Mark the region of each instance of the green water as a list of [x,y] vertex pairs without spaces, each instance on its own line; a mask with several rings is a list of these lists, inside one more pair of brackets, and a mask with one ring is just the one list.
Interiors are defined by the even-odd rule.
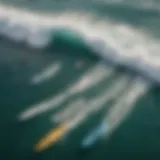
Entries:
[[[100,117],[99,113],[86,121],[75,129],[66,137],[54,146],[42,153],[34,153],[33,148],[35,143],[49,131],[56,126],[51,121],[52,112],[47,113],[29,121],[23,123],[19,123],[16,118],[18,113],[33,104],[53,95],[64,91],[68,84],[72,83],[75,81],[90,68],[91,68],[97,63],[98,59],[91,59],[84,56],[77,55],[75,56],[63,53],[37,53],[30,49],[26,49],[27,54],[25,54],[23,49],[14,49],[13,45],[9,43],[6,44],[12,46],[12,52],[9,52],[4,42],[1,46],[3,49],[0,53],[2,58],[1,59],[0,75],[1,75],[0,91],[1,113],[1,132],[0,136],[1,144],[1,157],[6,160],[13,159],[22,159],[26,160],[30,159],[69,159],[116,159],[120,158],[127,159],[144,159],[159,158],[159,153],[160,141],[159,134],[160,132],[159,127],[159,119],[158,92],[157,91],[151,91],[144,96],[138,101],[132,113],[117,130],[113,133],[109,139],[105,138],[96,145],[93,150],[85,154],[79,153],[79,146],[80,140],[84,137],[85,133],[98,123],[101,117]],[[63,67],[56,77],[36,86],[29,83],[30,78],[48,64],[55,61],[58,61],[62,63]],[[95,94],[99,94],[103,88],[108,86],[111,81],[121,75],[128,74],[128,73],[117,72],[114,76],[99,85],[91,90],[76,97],[88,97],[92,98]],[[83,60],[87,62],[85,66],[79,69],[76,68],[76,61]],[[76,98],[74,96],[69,100],[71,101]],[[14,57],[10,60],[9,55]],[[61,107],[65,107],[65,102]]]
[[[1,145],[0,156],[0,160],[48,160],[52,159],[65,160],[116,160],[121,159],[125,160],[160,159],[160,113],[159,104],[160,92],[158,87],[153,88],[137,101],[132,112],[118,128],[113,132],[109,138],[103,138],[96,144],[92,150],[84,153],[80,153],[79,145],[83,137],[98,124],[107,111],[104,109],[89,118],[56,144],[56,145],[41,153],[34,153],[34,145],[48,132],[57,126],[51,120],[52,115],[63,109],[68,104],[74,100],[83,97],[87,99],[94,99],[95,95],[99,95],[105,88],[109,87],[112,81],[123,75],[134,75],[128,71],[117,70],[114,75],[93,88],[81,94],[74,95],[60,106],[57,110],[48,112],[26,122],[22,123],[18,122],[17,115],[28,107],[45,99],[64,92],[70,84],[76,82],[79,78],[100,61],[97,57],[88,54],[89,50],[85,50],[76,47],[72,48],[62,44],[56,45],[51,49],[39,51],[19,45],[1,38],[0,43],[0,104],[1,110],[0,115],[1,119],[0,123],[1,127],[0,138]],[[71,10],[83,10],[92,11],[102,19],[105,19],[106,16],[115,21],[120,22],[128,23],[137,28],[140,27],[147,30],[148,34],[152,34],[159,40],[159,12],[155,10],[134,9],[134,7],[123,5],[119,5],[95,3],[91,3],[84,1],[65,2],[45,1],[39,0],[29,1],[17,1],[19,0],[9,1],[4,0],[1,2],[44,12],[61,12],[62,9]],[[31,78],[50,64],[58,62],[62,64],[62,68],[55,77],[49,79],[37,85],[31,84]],[[79,68],[76,64],[82,61],[86,64]],[[104,107],[109,107],[112,105],[107,103]],[[135,4],[139,2],[135,1]]]

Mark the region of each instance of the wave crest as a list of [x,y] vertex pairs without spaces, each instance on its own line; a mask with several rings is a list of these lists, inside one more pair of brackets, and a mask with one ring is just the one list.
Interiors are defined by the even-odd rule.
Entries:
[[[90,50],[94,51],[100,58],[108,60],[112,62],[117,65],[121,65],[126,66],[139,72],[146,75],[153,80],[159,83],[160,81],[160,56],[158,52],[160,50],[159,45],[159,40],[155,40],[154,38],[143,31],[125,24],[116,23],[106,18],[105,21],[99,18],[92,15],[88,13],[66,13],[54,15],[43,15],[25,11],[11,7],[0,5],[0,35],[6,37],[19,43],[24,43],[29,46],[35,48],[46,48],[54,45],[55,43],[60,42],[60,47],[67,45],[80,49]],[[85,50],[80,50],[83,52]]]

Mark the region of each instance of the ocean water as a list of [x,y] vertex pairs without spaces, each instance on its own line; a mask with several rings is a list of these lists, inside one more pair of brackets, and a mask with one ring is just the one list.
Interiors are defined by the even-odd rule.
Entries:
[[[70,0],[66,1],[20,0],[1,0],[0,5],[0,86],[1,127],[0,138],[1,145],[0,158],[6,160],[14,159],[15,160],[36,160],[57,159],[61,160],[88,159],[101,160],[134,159],[160,159],[160,114],[159,103],[160,61],[159,52],[160,2],[159,0],[137,0],[133,1],[129,0],[92,0],[84,1]],[[69,132],[54,145],[40,153],[35,152],[35,145],[49,132],[60,125],[66,123],[69,127]],[[81,149],[82,140],[95,128],[101,123],[106,121],[106,126],[109,126],[109,130],[101,136],[91,149],[83,151]]]

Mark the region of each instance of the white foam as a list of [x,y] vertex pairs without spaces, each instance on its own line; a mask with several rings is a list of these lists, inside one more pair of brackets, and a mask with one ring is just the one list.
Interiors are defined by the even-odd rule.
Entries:
[[83,108],[86,107],[85,103],[85,99],[81,98],[79,99],[77,101],[77,99],[70,103],[66,106],[65,105],[65,109],[61,111],[56,114],[53,115],[51,119],[55,122],[57,123],[58,122],[62,122],[64,121],[72,115]]
[[105,79],[111,77],[114,73],[114,69],[109,67],[104,64],[105,63],[99,62],[101,63],[96,64],[93,68],[88,71],[89,72],[80,78],[80,80],[72,87],[70,92],[75,92],[80,91],[78,92],[83,92],[96,85],[101,82]]
[[121,96],[120,97],[117,101],[111,108],[109,112],[107,112],[107,115],[105,119],[106,119],[106,123],[109,124],[109,132],[108,130],[107,135],[109,134],[120,125],[123,121],[129,114],[135,106],[135,104],[138,100],[141,97],[147,92],[150,86],[150,84],[141,79],[137,78],[136,78],[132,85],[131,85],[126,93]]
[[54,78],[57,74],[59,70],[60,72],[61,67],[62,69],[62,64],[54,62],[55,63],[42,70],[42,72],[32,77],[30,81],[31,81],[31,84],[39,84],[45,81],[51,79],[49,78]]
[[79,113],[74,116],[74,118],[71,118],[73,119],[69,121],[70,127],[72,129],[76,127],[81,123],[88,117],[89,117],[89,115],[93,114],[101,109],[105,103],[106,103],[110,100],[117,97],[125,88],[126,87],[126,83],[129,81],[129,77],[123,77],[117,80],[116,81],[116,82],[112,84],[111,88],[108,89],[103,93],[104,94],[97,97],[92,101],[88,103],[86,108],[82,109]]
[[[65,27],[80,33],[84,37],[84,41],[95,50],[99,49],[98,50],[99,56],[105,58],[110,59],[112,62],[125,65],[129,67],[133,67],[137,70],[146,74],[151,78],[156,81],[160,82],[160,53],[159,55],[160,46],[159,40],[154,39],[153,37],[143,30],[135,28],[129,25],[113,22],[107,18],[102,20],[97,18],[96,21],[93,20],[91,15],[86,13],[64,13],[57,15],[55,14],[51,15],[47,14],[43,15],[36,13],[24,11],[10,7],[2,5],[0,7],[0,19],[8,19],[5,27],[7,30],[3,33],[13,39],[21,39],[21,41],[23,36],[25,42],[29,45],[36,48],[43,47],[47,46],[51,38],[50,30],[61,27]],[[13,23],[24,27],[24,23],[28,27],[27,30],[28,34],[25,33],[24,37],[22,33],[20,38],[15,38],[14,33],[12,36],[12,29],[7,28]],[[97,42],[98,41],[103,43],[99,48]]]
[[103,103],[107,103],[110,100],[116,98],[120,93],[121,95],[122,90],[126,87],[126,83],[130,80],[129,79],[128,77],[121,77],[123,78],[115,79],[111,82],[111,87],[108,88],[102,93],[92,100],[87,101],[83,99],[80,99],[80,102],[75,101],[76,104],[73,103],[74,105],[69,104],[67,109],[65,110],[60,111],[60,113],[55,115],[53,115],[52,119],[56,122],[61,122],[66,121],[72,117],[75,117],[78,113],[83,111],[83,113],[88,114],[92,114],[99,110],[103,107]]
[[[82,82],[80,81],[79,81],[74,84],[72,84],[64,91],[56,96],[54,96],[37,104],[30,106],[27,110],[22,112],[18,115],[18,119],[21,121],[25,121],[35,117],[41,114],[57,108],[70,97],[75,94],[80,93],[89,88],[87,87],[83,87],[83,89],[78,87],[79,88],[75,87],[80,85],[78,84]],[[110,70],[110,72],[106,71],[105,74],[105,77],[107,77],[111,76],[113,72],[112,71],[114,70]],[[96,71],[97,65],[93,70],[95,69]],[[104,71],[103,68],[102,68],[102,71]],[[100,72],[101,70],[97,70]],[[100,65],[101,67],[101,62]],[[104,72],[102,72],[103,73],[104,75]],[[95,82],[94,84],[96,84]],[[107,68],[106,69],[107,71]]]
[[[92,68],[88,71],[89,72],[80,78],[80,79],[76,84],[72,86],[70,91],[73,95],[74,94],[78,92],[83,92],[89,89],[94,86],[99,84],[100,82],[104,80],[104,78],[108,78],[114,74],[113,69],[109,68],[104,64],[101,62],[97,64]],[[80,110],[81,110],[85,107],[86,108],[85,100],[84,99],[77,100],[75,100],[65,107],[65,109],[54,115],[53,115],[51,119],[55,121],[55,122],[62,121],[68,117],[72,115],[74,116],[74,114]]]

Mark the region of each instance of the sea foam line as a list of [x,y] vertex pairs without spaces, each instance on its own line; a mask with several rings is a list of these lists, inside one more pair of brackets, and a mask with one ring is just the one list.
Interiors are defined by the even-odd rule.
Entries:
[[[62,122],[66,121],[72,117],[73,117],[83,110],[84,113],[87,112],[88,109],[91,110],[93,109],[93,112],[97,111],[103,107],[103,105],[99,105],[101,102],[116,98],[122,91],[125,87],[127,83],[128,81],[129,83],[129,77],[125,76],[124,77],[116,79],[114,79],[111,83],[109,89],[107,86],[107,89],[97,97],[92,100],[86,101],[86,99],[82,98],[78,100],[73,101],[72,103],[65,107],[65,109],[61,111],[56,114],[53,115],[51,119],[55,122]],[[98,105],[94,110],[93,104]]]
[[[80,93],[86,90],[92,86],[92,87],[105,78],[107,78],[113,75],[114,71],[114,69],[110,68],[106,68],[108,67],[103,64],[99,63],[96,66],[91,69],[91,73],[88,72],[89,75],[83,75],[81,80],[72,85],[62,93],[61,93],[56,96],[50,98],[39,103],[29,107],[26,111],[21,112],[18,116],[18,120],[23,121],[25,121],[33,118],[41,114],[57,108],[68,98],[75,94]],[[100,67],[102,69],[101,76],[101,80],[98,76],[98,80],[97,78],[97,70],[99,73],[100,69],[99,71]],[[93,80],[91,81],[85,81],[88,78]],[[82,86],[82,82],[83,80],[83,85]],[[95,70],[96,72],[94,72],[94,68]],[[96,83],[94,81],[95,79]],[[104,69],[105,66],[105,71]],[[98,70],[96,69],[99,68]],[[104,77],[103,75],[104,73]],[[84,83],[85,82],[85,85]]]
[[73,116],[80,110],[85,107],[86,107],[86,100],[84,98],[80,98],[80,99],[77,100],[77,99],[70,103],[66,106],[65,105],[65,109],[61,111],[56,114],[52,114],[54,115],[51,117],[51,120],[57,123],[60,122],[65,121],[68,117],[72,117]]
[[128,113],[132,110],[134,105],[138,98],[140,98],[146,91],[149,85],[143,81],[143,82],[138,78],[136,78],[129,87],[126,92],[120,95],[113,106],[111,108],[108,114],[108,111],[107,114],[107,119],[105,116],[105,119],[93,130],[87,134],[84,138],[81,143],[81,146],[86,149],[94,145],[98,139],[109,134],[110,133],[125,119]]
[[92,87],[93,87],[103,81],[103,80],[112,76],[115,74],[114,70],[115,69],[105,65],[104,62],[99,62],[101,63],[98,63],[92,68],[87,71],[87,73],[82,76],[79,80],[79,81],[74,84],[71,88],[70,92],[74,93],[78,91],[81,92],[83,92],[91,88]]
[[[95,21],[91,14],[87,13],[75,13],[49,14],[41,14],[30,12],[24,11],[11,7],[0,5],[0,19],[2,19],[4,23],[0,28],[1,34],[9,36],[13,33],[12,29],[13,25],[15,28],[19,26],[19,31],[24,32],[24,41],[31,46],[37,48],[42,48],[48,45],[54,38],[54,33],[53,35],[49,32],[55,32],[57,28],[68,28],[68,29],[78,33],[84,38],[84,42],[94,50],[98,50],[98,54],[101,58],[110,60],[114,63],[124,65],[128,67],[133,68],[141,73],[146,75],[153,80],[159,83],[160,81],[160,56],[159,52],[160,48],[159,46],[160,42],[143,30],[135,28],[127,24],[118,23],[114,22],[109,19],[101,19],[97,17]],[[14,36],[11,37],[14,38]]]
[[[85,120],[89,115],[89,114],[94,113],[91,111],[98,111],[97,108],[99,109],[101,108],[97,106],[99,105],[100,105],[102,109],[102,107],[104,103],[109,100],[107,96],[107,95],[111,98],[114,94],[114,93],[118,92],[117,87],[113,88],[111,89],[113,89],[112,93],[106,91],[104,95],[103,93],[103,96],[100,96],[96,99],[99,100],[98,103],[94,101],[92,102],[91,103],[92,106],[90,108],[84,109],[81,111],[80,112],[78,115],[74,116],[74,118],[71,118],[65,122],[62,122],[58,127],[53,129],[38,142],[35,146],[35,151],[38,152],[44,151],[46,149],[52,146],[65,136],[66,136],[66,134],[72,130]],[[122,78],[121,81],[118,81],[117,84],[119,84],[120,90],[121,86],[123,88],[121,84],[126,81]]]
[[108,113],[107,111],[107,116],[105,117],[106,125],[108,125],[108,132],[106,134],[107,136],[117,128],[129,115],[135,106],[136,102],[148,91],[151,86],[152,85],[141,78],[139,77],[135,79],[132,86],[130,87],[129,91],[125,94],[113,105],[109,111]]
[[81,123],[88,117],[93,114],[97,112],[103,107],[104,107],[103,105],[113,99],[117,97],[116,96],[120,94],[125,88],[126,87],[126,83],[129,82],[129,77],[125,76],[120,78],[116,81],[118,82],[113,83],[113,84],[109,89],[107,88],[105,92],[104,90],[104,93],[100,95],[90,102],[88,103],[90,104],[86,104],[87,106],[87,108],[82,109],[79,113],[74,116],[75,117],[71,119],[73,120],[69,120],[70,122],[69,121],[70,126],[72,129],[76,127],[77,127],[77,125]]
[[[43,151],[49,147],[50,147],[56,143],[68,133],[68,132],[76,127],[87,118],[90,111],[90,110],[85,111],[85,112],[83,111],[72,119],[59,125],[58,127],[52,130],[43,138],[35,145],[35,149],[38,153],[39,152]],[[102,122],[102,126],[98,129],[101,129],[99,134],[99,131],[97,136],[97,132],[91,135],[91,140],[89,134],[89,142],[87,137],[87,142],[85,143],[82,142],[83,147],[88,147],[88,145],[92,145],[93,144],[92,141],[94,142],[96,139],[94,138],[98,138],[106,133],[107,130],[108,132],[108,127],[109,126],[105,127],[105,122],[106,121]],[[129,100],[129,102],[127,99],[127,103],[124,104],[130,104],[134,101]],[[99,105],[103,105],[105,102],[106,101],[101,101]],[[98,107],[97,106],[95,102],[92,106],[94,108]],[[136,99],[136,95],[135,97],[131,97],[135,100]],[[141,87],[143,85],[142,83]],[[129,88],[132,89],[132,87]],[[141,91],[143,91],[142,90],[138,90]],[[103,97],[98,97],[101,98]],[[122,82],[124,82],[123,80]],[[138,88],[139,89],[139,85]],[[143,92],[139,92],[141,93]],[[135,88],[135,85],[134,86]],[[106,99],[106,96],[105,97]]]
[[37,74],[31,78],[30,82],[32,83],[30,84],[39,84],[51,78],[52,76],[52,78],[55,77],[58,72],[62,68],[62,64],[54,62],[54,64],[50,65],[46,68],[42,70],[39,74]]

